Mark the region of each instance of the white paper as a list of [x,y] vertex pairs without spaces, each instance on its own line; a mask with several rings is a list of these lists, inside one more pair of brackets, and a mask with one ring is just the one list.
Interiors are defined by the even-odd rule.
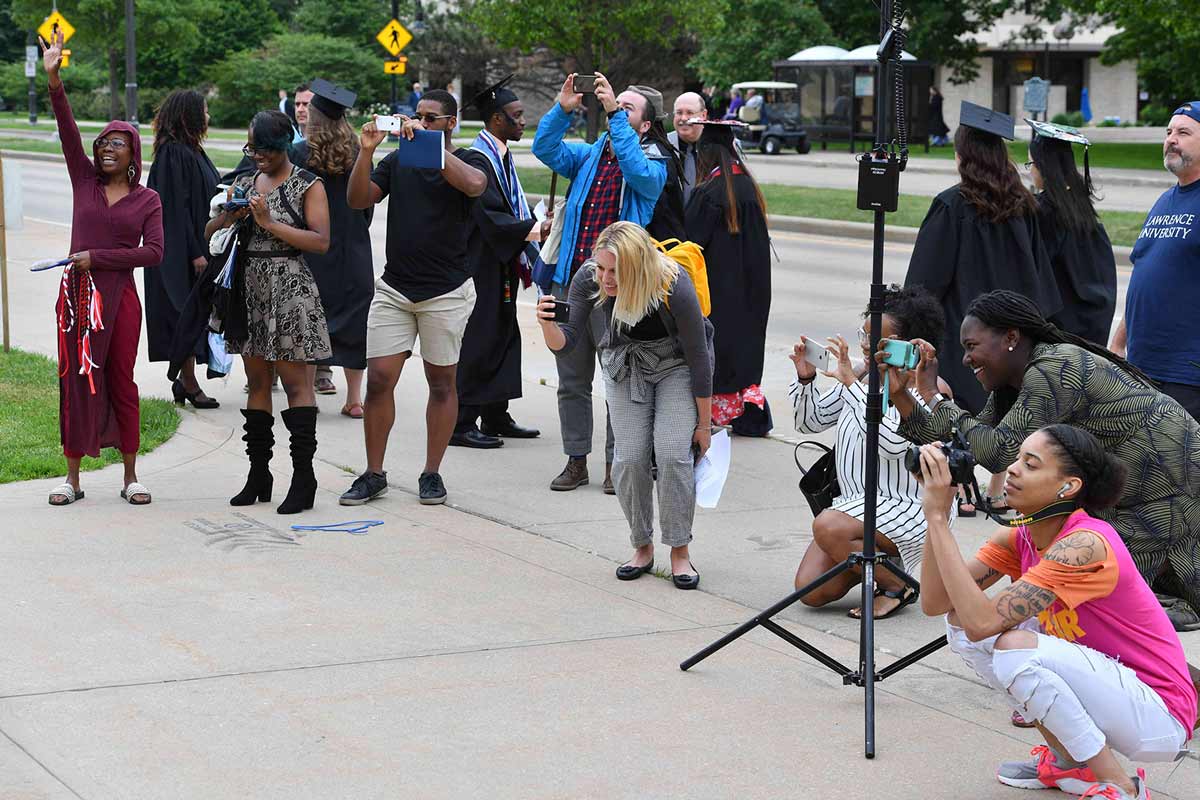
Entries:
[[731,458],[731,442],[727,431],[721,430],[712,436],[710,448],[695,468],[694,473],[697,506],[710,509],[717,507],[728,475]]
[[539,200],[533,211],[535,217],[540,223],[546,219],[547,211],[545,200]]

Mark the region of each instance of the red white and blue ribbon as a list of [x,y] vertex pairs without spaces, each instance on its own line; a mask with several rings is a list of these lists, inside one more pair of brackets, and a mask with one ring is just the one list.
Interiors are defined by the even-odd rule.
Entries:
[[64,269],[60,289],[58,316],[59,340],[59,377],[65,377],[69,369],[69,359],[67,335],[73,331],[76,335],[76,348],[79,365],[78,374],[87,376],[90,392],[96,394],[93,372],[99,365],[94,360],[90,337],[91,332],[103,330],[103,301],[100,293],[96,288],[89,270],[77,274],[73,267],[69,265]]

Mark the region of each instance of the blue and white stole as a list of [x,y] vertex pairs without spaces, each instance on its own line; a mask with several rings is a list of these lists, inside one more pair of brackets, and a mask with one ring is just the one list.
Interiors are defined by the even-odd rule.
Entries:
[[[521,220],[532,219],[532,214],[515,168],[515,162],[509,150],[507,159],[501,156],[497,139],[484,128],[472,144],[471,149],[478,151],[487,157],[498,180],[502,191],[515,217]],[[522,283],[527,289],[531,284],[532,266],[537,260],[540,249],[538,243],[528,242],[519,257],[519,272]]]

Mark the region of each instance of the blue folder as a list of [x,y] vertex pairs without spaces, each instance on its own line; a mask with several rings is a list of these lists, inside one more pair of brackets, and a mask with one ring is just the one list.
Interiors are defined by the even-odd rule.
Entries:
[[417,168],[443,169],[445,165],[445,158],[444,133],[440,131],[418,130],[411,141],[400,136],[397,148],[398,152],[398,166]]

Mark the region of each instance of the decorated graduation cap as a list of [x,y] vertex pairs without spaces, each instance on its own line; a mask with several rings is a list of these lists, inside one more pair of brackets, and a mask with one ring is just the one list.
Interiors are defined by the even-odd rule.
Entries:
[[715,144],[736,152],[734,139],[737,131],[749,127],[744,123],[734,120],[714,120],[697,118],[688,119],[687,124],[702,126],[702,131],[699,144]]
[[1009,115],[968,101],[962,101],[960,112],[959,124],[968,127],[1009,140],[1015,140],[1015,127],[1013,118]]
[[1048,122],[1027,119],[1023,120],[1030,126],[1035,135],[1046,138],[1055,139],[1073,144],[1082,144],[1085,148],[1090,146],[1090,141],[1074,127]]
[[515,76],[513,73],[509,75],[480,92],[472,100],[470,105],[479,111],[485,121],[490,120],[493,114],[501,112],[506,105],[520,99],[508,86]]
[[336,120],[342,118],[346,110],[352,108],[357,98],[356,93],[324,79],[318,78],[312,81],[310,88],[314,95],[310,103],[329,119]]

